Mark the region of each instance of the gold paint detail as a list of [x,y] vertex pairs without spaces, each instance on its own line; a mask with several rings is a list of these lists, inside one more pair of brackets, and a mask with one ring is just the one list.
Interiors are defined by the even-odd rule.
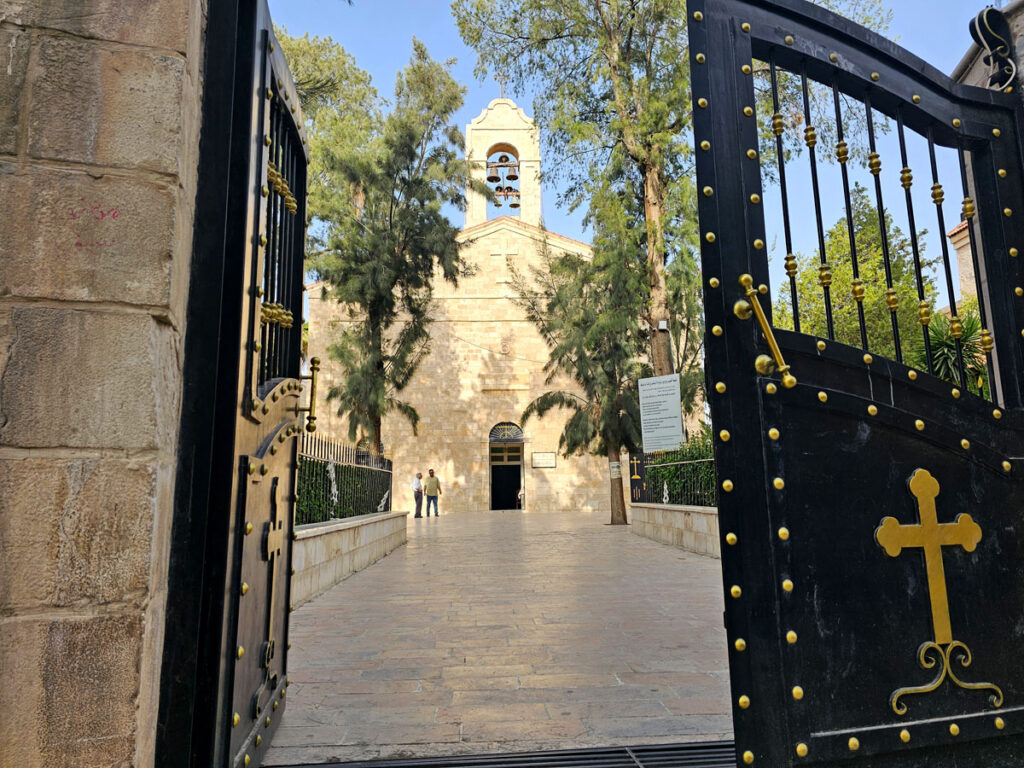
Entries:
[[251,761],[251,757],[246,753],[244,757],[243,763],[246,767],[250,765]]
[[856,278],[852,280],[851,287],[851,293],[856,302],[862,302],[865,295],[865,288],[862,280]]
[[797,273],[797,264],[795,255],[791,254],[787,254],[784,260],[786,273],[788,277],[793,278]]
[[839,163],[844,164],[848,161],[849,152],[848,150],[848,146],[844,140],[837,143],[836,152],[836,157]]
[[245,535],[250,535],[253,529],[253,526],[251,522],[247,522],[246,524],[245,531]]
[[829,54],[829,60],[834,63],[838,62],[838,55],[834,52]]
[[733,310],[735,316],[742,320],[748,320],[752,315],[753,309],[749,301],[739,300],[734,303]]
[[905,166],[901,171],[900,175],[901,185],[904,189],[910,189],[913,182],[913,175],[911,169]]
[[756,193],[750,195],[750,202],[753,204],[759,204],[761,201],[761,196]]
[[764,247],[764,241],[760,239],[755,239],[753,243],[755,250],[762,250]]
[[745,64],[741,66],[741,71],[745,74],[750,75],[752,72],[750,65]]
[[827,288],[831,285],[833,277],[830,265],[826,263],[819,266],[819,282],[823,288]]
[[264,721],[264,725],[269,728],[271,724],[271,717],[267,716]]
[[804,131],[805,144],[810,148],[813,148],[817,142],[817,136],[815,128],[809,124]]
[[1002,717],[996,717],[994,722],[995,728],[1002,731],[1005,727],[1005,722]]
[[976,212],[975,205],[971,197],[968,196],[964,198],[962,206],[962,217],[965,219],[969,219],[973,218]]
[[233,727],[237,726],[240,722],[240,716],[237,712],[233,714],[232,723]]
[[961,440],[961,447],[965,450],[969,450],[971,445],[969,441],[965,438]]
[[944,196],[943,189],[941,183],[935,182],[931,188],[931,196],[934,204],[939,205],[943,204]]
[[958,724],[952,722],[949,726],[949,733],[954,736],[959,735],[960,731]]
[[709,283],[710,287],[715,288],[719,287],[720,283],[719,279],[717,277],[713,277],[709,279]]
[[917,104],[921,102],[921,97],[917,94],[913,94],[912,99],[913,103]]
[[744,32],[750,33],[751,27],[749,23],[745,22],[741,24],[741,30]]
[[734,643],[734,646],[737,651],[742,652],[746,650],[747,646],[746,641],[742,638],[737,638]]
[[236,653],[236,657],[239,659],[243,658],[245,651],[244,647],[242,646],[238,646]]
[[770,438],[773,440],[778,440],[780,436],[780,433],[778,429],[773,427],[774,428],[770,428],[768,433]]
[[927,302],[922,300],[919,304],[918,314],[919,316],[919,321],[921,325],[927,327],[931,321],[932,311]]
[[726,383],[722,382],[717,382],[715,386],[716,391],[720,394],[725,393],[727,389]]
[[775,489],[779,490],[783,489],[785,485],[784,480],[780,477],[776,477],[773,481],[773,485]]
[[713,188],[709,186],[705,186],[702,191],[705,196],[709,197],[713,196]]
[[784,39],[784,42],[788,45],[793,45],[795,41],[793,36],[791,35],[786,35]]
[[289,311],[281,303],[262,303],[260,310],[260,321],[262,325],[271,324],[276,324],[283,328],[293,328],[294,318],[293,314]]
[[695,11],[693,15],[694,20],[698,21],[699,22],[703,20],[703,13],[700,11]]
[[790,372],[790,367],[786,364],[780,348],[758,298],[758,289],[754,287],[753,277],[748,274],[742,274],[739,279],[739,283],[745,290],[745,294],[747,298],[771,352],[778,371],[782,376],[782,383],[785,388],[790,389],[797,385],[797,380]]
[[726,536],[726,541],[731,547],[737,544],[738,538],[735,533],[729,532]]
[[962,123],[960,119],[958,118],[953,118],[952,123],[953,127],[957,128],[961,127]]
[[242,596],[246,595],[249,590],[249,586],[247,582],[243,582],[240,589]]
[[1012,466],[1010,462],[1004,460],[1002,463],[1002,467],[1005,472],[1010,472],[1012,468]]
[[914,423],[915,428],[919,431],[923,431],[925,428],[925,424],[922,420],[918,419]]
[[808,748],[806,744],[801,742],[797,744],[795,749],[796,753],[799,757],[806,757],[808,753]]
[[1013,212],[1012,213],[1012,209],[1008,208],[1004,208],[1003,212],[1005,217],[1011,217]]
[[729,492],[733,490],[734,486],[733,481],[727,479],[722,482],[722,487],[724,491]]
[[705,235],[705,240],[709,243],[715,242],[716,237],[714,232],[707,232]]
[[735,599],[740,598],[742,594],[742,590],[740,586],[736,585],[733,585],[730,590],[730,595]]
[[794,686],[791,691],[793,699],[798,701],[803,699],[804,695],[804,691],[801,686]]
[[[275,710],[276,711],[279,707],[279,701],[275,700],[273,703],[273,710]],[[290,649],[291,645],[289,642],[288,646]]]
[[719,436],[722,442],[728,442],[731,436],[727,430],[720,430]]
[[712,334],[717,337],[722,335],[723,331],[721,326],[716,325],[712,327]]
[[875,416],[878,412],[878,407],[873,404],[872,404],[868,406],[867,410],[869,414],[870,415]]
[[747,158],[752,160],[757,158],[757,151],[751,148],[747,149],[746,154]]
[[748,765],[753,764],[755,759],[754,753],[748,750],[743,753],[743,762]]
[[963,334],[963,327],[962,322],[958,316],[954,315],[950,319],[950,332],[953,337],[957,339],[961,338]]
[[774,395],[777,391],[777,386],[773,383],[768,383],[766,386],[766,390],[767,394]]
[[998,169],[997,173],[1000,178],[1006,178],[1007,174],[1007,170],[1001,168],[999,169]]
[[707,151],[710,150],[711,146],[710,144],[707,140],[705,140],[700,143],[701,150]]
[[1014,288],[1014,292],[1017,297],[1024,296],[1024,287],[1018,286]]
[[1001,130],[997,128],[993,128],[992,131],[992,135],[997,138],[1001,136]]
[[1018,257],[1018,249],[1012,246],[1009,250],[1009,255],[1014,258]]
[[784,131],[784,120],[782,114],[778,112],[775,112],[772,117],[772,130],[775,136],[781,136]]
[[959,389],[955,388],[951,389],[951,394],[954,399],[958,399],[960,397],[961,393]]
[[879,176],[881,169],[881,163],[879,154],[876,152],[871,152],[869,155],[869,160],[868,164],[871,175]]
[[791,580],[787,578],[782,581],[782,588],[786,593],[792,592],[794,588],[794,584]]
[[980,344],[983,352],[987,354],[992,352],[994,345],[992,335],[988,329],[983,328],[980,333]]
[[994,409],[992,413],[993,417],[998,420],[1002,418],[1002,412],[998,409]]
[[783,541],[787,541],[790,537],[790,533],[787,527],[780,527],[778,531],[778,535],[779,539]]
[[904,715],[908,707],[900,701],[903,696],[928,693],[937,689],[947,677],[956,685],[966,690],[991,690],[990,701],[994,707],[1002,706],[1003,692],[993,683],[971,683],[960,680],[954,671],[951,659],[957,653],[956,660],[964,669],[971,665],[972,655],[967,645],[953,639],[942,551],[943,547],[960,546],[967,552],[974,552],[982,537],[981,529],[969,513],[959,513],[953,523],[939,523],[935,503],[940,491],[940,484],[927,470],[918,468],[910,479],[909,490],[916,500],[920,522],[915,525],[902,525],[893,517],[884,517],[875,532],[876,543],[891,557],[898,557],[904,548],[920,548],[924,551],[934,639],[922,643],[917,651],[918,662],[922,669],[928,670],[940,667],[932,682],[919,686],[898,688],[890,695],[890,705],[896,714]]
[[747,709],[750,705],[750,701],[749,697],[745,695],[741,695],[738,700],[738,705],[740,709]]
[[859,740],[855,737],[851,737],[848,741],[848,747],[850,751],[855,751],[859,750],[860,746]]
[[700,98],[699,98],[697,103],[700,108],[705,108],[708,106],[708,102],[706,98],[702,97]]
[[796,644],[798,639],[797,633],[793,630],[789,630],[786,634],[786,639],[788,644]]
[[820,340],[816,342],[816,348],[820,351],[825,351],[827,347],[826,342],[822,341],[824,340]]
[[768,375],[775,371],[775,361],[768,355],[761,354],[756,357],[755,362],[755,370],[762,375]]
[[705,55],[702,53],[698,53],[695,57],[697,63],[701,64],[705,63],[706,59]]
[[879,73],[875,72],[872,72],[870,76],[871,80],[876,82],[878,81],[880,77]]
[[897,292],[892,288],[886,289],[885,298],[885,302],[890,311],[894,313],[898,310],[899,302]]
[[277,194],[283,198],[287,212],[292,215],[296,215],[298,206],[297,200],[292,192],[288,183],[284,176],[279,172],[274,162],[268,162],[267,177],[267,181]]
[[819,391],[817,394],[819,401],[823,403],[826,403],[828,399],[827,393],[823,391]]
[[752,117],[754,113],[752,107],[748,106],[747,106],[743,108],[743,114],[748,117]]
[[262,741],[262,736],[258,734],[255,740],[255,744],[257,747],[261,745]]

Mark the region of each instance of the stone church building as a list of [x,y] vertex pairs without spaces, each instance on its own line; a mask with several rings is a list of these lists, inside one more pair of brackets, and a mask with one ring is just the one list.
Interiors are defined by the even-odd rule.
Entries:
[[[568,414],[559,410],[521,425],[520,416],[534,398],[554,387],[573,388],[569,381],[546,385],[547,346],[514,300],[511,267],[525,275],[541,263],[544,250],[590,255],[589,245],[543,229],[541,209],[541,162],[539,132],[533,121],[509,98],[494,99],[466,128],[466,148],[475,177],[499,189],[494,203],[475,193],[469,193],[464,230],[459,234],[464,259],[476,269],[455,288],[441,279],[436,280],[430,352],[401,396],[421,415],[417,436],[403,416],[389,415],[382,424],[384,450],[394,460],[394,509],[411,508],[411,476],[432,467],[442,480],[442,512],[521,508],[533,512],[582,509],[609,510],[608,461],[599,455],[565,457],[558,453],[559,437]],[[340,373],[325,351],[348,318],[345,308],[324,295],[320,284],[309,288],[309,355],[320,357],[324,365],[318,407],[318,431],[344,441],[348,433],[347,416],[338,416],[336,404],[326,401],[326,393]]]

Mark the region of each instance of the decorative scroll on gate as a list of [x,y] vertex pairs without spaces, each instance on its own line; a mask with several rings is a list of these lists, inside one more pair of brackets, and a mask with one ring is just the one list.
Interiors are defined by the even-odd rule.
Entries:
[[[704,296],[707,319],[706,361],[714,432],[733,436],[716,444],[723,571],[737,757],[742,766],[844,765],[884,767],[1024,766],[1024,462],[1024,264],[1024,173],[1020,105],[1015,83],[996,77],[997,90],[959,86],[897,46],[839,17],[801,0],[689,0],[688,9]],[[959,218],[965,244],[959,267],[945,235]],[[976,310],[961,301],[957,270],[976,298]],[[935,300],[936,283],[944,290],[948,309]],[[939,233],[927,242],[919,235],[926,225]],[[993,65],[1008,58],[993,45]]]

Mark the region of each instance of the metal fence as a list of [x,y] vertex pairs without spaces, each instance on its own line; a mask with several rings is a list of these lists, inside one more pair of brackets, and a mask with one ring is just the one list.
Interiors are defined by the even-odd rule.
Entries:
[[647,456],[640,454],[630,458],[631,497],[633,502],[715,507],[718,501],[715,464],[713,459],[670,461],[656,455]]
[[299,447],[298,493],[296,525],[324,522],[367,514],[391,511],[392,497],[392,461],[363,448],[334,442],[315,434],[304,434]]

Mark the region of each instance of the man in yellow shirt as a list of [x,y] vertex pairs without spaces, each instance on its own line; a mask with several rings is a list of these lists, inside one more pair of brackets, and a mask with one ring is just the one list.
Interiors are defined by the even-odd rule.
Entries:
[[438,497],[442,493],[439,479],[435,474],[432,468],[428,470],[428,476],[423,482],[426,499],[426,517],[430,517],[430,509],[432,503],[434,508],[434,516],[438,517]]

